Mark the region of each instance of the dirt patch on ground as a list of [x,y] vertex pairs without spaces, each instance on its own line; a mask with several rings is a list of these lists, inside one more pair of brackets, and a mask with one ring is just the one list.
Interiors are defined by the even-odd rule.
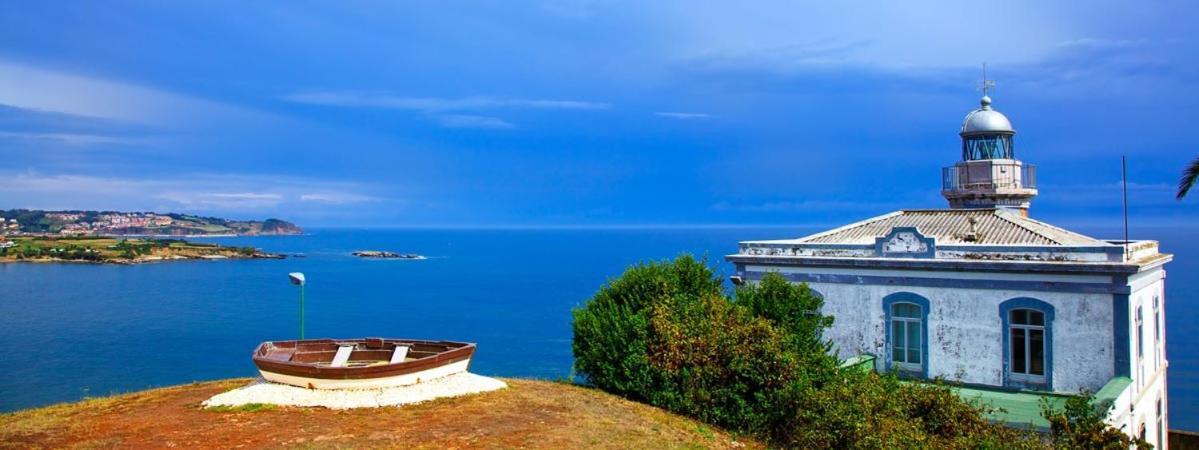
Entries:
[[510,388],[472,396],[437,400],[411,406],[347,410],[315,408],[283,408],[255,405],[223,410],[204,410],[198,405],[212,395],[245,385],[249,379],[237,379],[166,388],[0,415],[0,448],[492,448],[764,448],[760,444],[654,408],[581,387],[552,382],[506,379]]

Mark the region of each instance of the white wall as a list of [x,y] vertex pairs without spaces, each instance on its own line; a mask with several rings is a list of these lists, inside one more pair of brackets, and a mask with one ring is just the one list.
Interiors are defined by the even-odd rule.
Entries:
[[[811,283],[811,287],[825,295],[824,313],[835,318],[834,325],[825,333],[843,358],[863,353],[870,353],[885,358],[885,316],[881,303],[885,296],[898,292],[911,292],[927,298],[930,304],[928,319],[928,353],[929,375],[970,383],[999,386],[1003,384],[1003,329],[998,307],[1001,302],[1018,297],[1032,297],[1055,306],[1055,319],[1053,323],[1053,389],[1060,392],[1097,391],[1114,375],[1112,315],[1113,296],[1109,294],[1089,294],[990,289],[934,288],[912,286]],[[854,269],[864,275],[918,277],[927,275],[919,271],[878,270]],[[1093,276],[1078,276],[1075,282],[1094,282]],[[772,268],[786,272],[805,272],[797,268]],[[1069,276],[1054,275],[1055,281],[1068,281]],[[758,272],[764,267],[747,268]]]
[[[1143,422],[1147,432],[1148,440],[1155,445],[1159,442],[1157,433],[1156,416],[1156,403],[1159,398],[1163,400],[1164,429],[1169,429],[1166,399],[1166,376],[1168,364],[1164,351],[1165,335],[1165,304],[1164,285],[1165,271],[1159,268],[1138,274],[1130,278],[1129,284],[1132,289],[1129,299],[1130,334],[1136,339],[1129,339],[1132,377],[1133,381],[1128,400],[1132,407],[1125,421],[1129,433],[1135,435]],[[1156,295],[1159,299],[1162,332],[1160,342],[1155,337],[1153,300]],[[1138,336],[1135,320],[1137,307],[1142,308],[1144,323],[1141,332]],[[1138,339],[1143,340],[1145,347],[1143,358],[1138,359],[1137,354]],[[1126,402],[1124,411],[1128,411]]]

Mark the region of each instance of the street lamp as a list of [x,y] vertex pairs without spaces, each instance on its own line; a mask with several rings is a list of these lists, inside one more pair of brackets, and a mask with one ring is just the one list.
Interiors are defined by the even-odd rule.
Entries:
[[303,273],[299,272],[293,272],[288,274],[289,279],[292,284],[300,286],[300,339],[304,340],[304,287],[306,284],[306,279]]

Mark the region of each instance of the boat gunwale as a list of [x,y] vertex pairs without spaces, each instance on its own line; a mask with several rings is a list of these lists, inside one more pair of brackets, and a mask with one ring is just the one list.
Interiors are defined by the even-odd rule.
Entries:
[[267,359],[267,346],[283,343],[308,344],[337,344],[342,343],[365,344],[369,338],[357,338],[355,339],[316,339],[273,341],[264,341],[257,346],[252,355],[253,362],[260,371],[317,379],[364,379],[390,377],[409,374],[462,361],[471,359],[477,345],[473,343],[450,341],[436,341],[413,339],[380,339],[386,344],[419,344],[457,347],[436,354],[405,362],[357,367],[339,367],[319,366],[312,363],[305,363]]

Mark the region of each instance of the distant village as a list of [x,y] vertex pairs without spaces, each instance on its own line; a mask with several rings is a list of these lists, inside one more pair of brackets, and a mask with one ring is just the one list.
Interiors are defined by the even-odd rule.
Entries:
[[[292,223],[277,219],[241,221],[170,213],[98,211],[47,211],[23,210],[0,210],[0,236],[186,236],[299,234],[303,231]],[[5,245],[4,241],[0,239],[0,245]]]
[[52,221],[65,223],[59,234],[65,235],[83,235],[116,233],[132,228],[167,227],[173,223],[173,219],[169,216],[150,213],[123,213],[101,214],[93,222],[79,222],[85,215],[81,213],[53,212],[44,214],[46,218]]

